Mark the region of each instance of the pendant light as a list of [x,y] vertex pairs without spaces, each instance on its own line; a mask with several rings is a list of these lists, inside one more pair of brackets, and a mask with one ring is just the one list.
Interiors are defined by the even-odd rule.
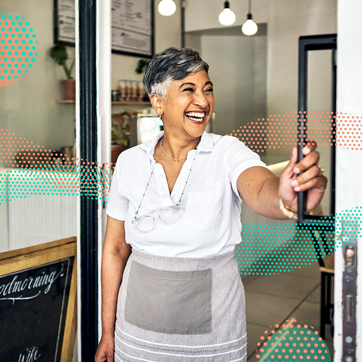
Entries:
[[162,0],[159,4],[158,6],[158,10],[161,15],[165,16],[169,16],[174,14],[176,10],[176,5],[173,0]]
[[235,23],[236,17],[234,13],[230,9],[230,5],[228,0],[224,1],[224,9],[220,14],[218,19],[221,24],[225,26],[227,26],[231,25]]
[[247,16],[247,20],[243,25],[241,29],[244,34],[248,36],[251,36],[257,33],[258,29],[258,27],[256,23],[252,20],[251,7],[251,0],[249,0],[249,7]]

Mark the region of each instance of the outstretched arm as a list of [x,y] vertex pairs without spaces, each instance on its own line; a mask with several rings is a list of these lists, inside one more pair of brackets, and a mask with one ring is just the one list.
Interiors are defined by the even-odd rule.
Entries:
[[296,146],[294,149],[289,163],[280,178],[275,176],[272,172],[263,167],[252,167],[241,173],[237,181],[237,186],[239,194],[244,203],[258,213],[264,216],[275,219],[287,219],[280,209],[279,198],[287,210],[297,213],[297,196],[299,191],[307,191],[307,211],[313,210],[320,202],[323,196],[327,183],[326,177],[320,175],[320,170],[318,166],[319,157],[319,153],[315,150],[317,146],[315,142],[309,141],[303,149],[304,158],[298,163],[297,160],[298,156]]

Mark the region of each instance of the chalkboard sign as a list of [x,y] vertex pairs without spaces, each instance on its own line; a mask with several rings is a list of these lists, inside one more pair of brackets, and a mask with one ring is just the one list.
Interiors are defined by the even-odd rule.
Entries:
[[[16,257],[13,252],[1,254],[0,263],[6,263],[8,271],[15,266],[27,266],[0,276],[0,361],[8,362],[53,361],[68,361],[70,351],[64,352],[64,341],[68,341],[65,349],[69,349],[69,334],[74,334],[75,310],[75,287],[76,281],[74,277],[76,269],[75,262],[76,243],[74,238],[44,244],[40,247],[20,249]],[[66,325],[68,313],[68,327]],[[74,315],[69,318],[69,313]],[[71,304],[74,308],[68,308]]]

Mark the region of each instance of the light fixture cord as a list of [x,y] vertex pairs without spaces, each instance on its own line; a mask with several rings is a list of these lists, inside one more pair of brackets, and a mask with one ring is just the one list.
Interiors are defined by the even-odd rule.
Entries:
[[249,0],[248,12],[250,15],[251,11],[251,0]]

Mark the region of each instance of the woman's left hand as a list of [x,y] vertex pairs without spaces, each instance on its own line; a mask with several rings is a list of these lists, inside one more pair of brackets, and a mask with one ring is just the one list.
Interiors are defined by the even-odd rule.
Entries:
[[285,208],[297,214],[297,196],[299,191],[307,191],[306,211],[308,212],[312,210],[320,203],[326,188],[327,182],[327,178],[321,174],[321,170],[318,165],[320,154],[316,151],[317,145],[315,141],[308,141],[302,151],[305,157],[298,163],[298,152],[297,147],[294,147],[290,161],[280,178],[279,187],[279,196],[284,204]]

